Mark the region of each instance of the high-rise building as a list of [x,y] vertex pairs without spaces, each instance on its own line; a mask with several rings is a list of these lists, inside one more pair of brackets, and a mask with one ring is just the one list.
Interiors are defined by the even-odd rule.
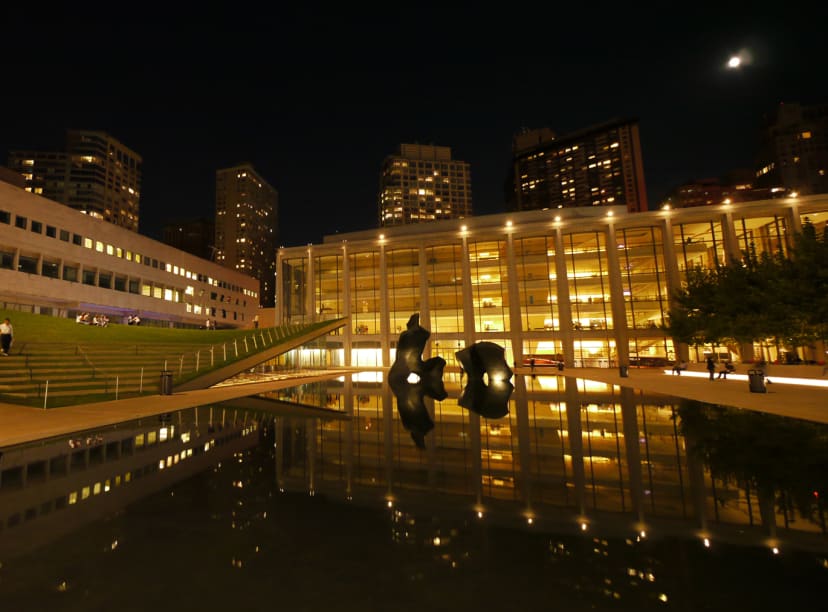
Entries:
[[278,192],[260,176],[250,164],[244,163],[234,167],[218,170],[216,176],[215,262],[219,264],[239,271],[258,279],[260,283],[260,306],[273,307],[275,295],[275,247],[278,234]]
[[756,186],[760,188],[778,188],[803,194],[828,193],[828,105],[806,106],[795,104],[779,104],[774,112],[766,116],[756,161]]
[[638,126],[637,120],[616,119],[558,137],[548,128],[524,130],[513,138],[512,188],[509,205],[514,210],[624,205],[629,212],[646,211],[648,207]]
[[401,144],[397,153],[386,157],[381,168],[378,204],[380,226],[393,226],[447,219],[463,218],[472,215],[472,199],[470,165],[466,162],[452,159],[450,147],[414,144]]
[[215,224],[214,219],[199,218],[195,219],[172,221],[164,224],[162,228],[162,242],[168,245],[201,258],[213,261],[214,254]]
[[24,177],[26,190],[64,204],[91,216],[137,232],[139,225],[139,208],[142,160],[140,156],[104,132],[85,130],[69,130],[67,134],[66,147],[64,152],[12,151],[9,155],[8,166]]

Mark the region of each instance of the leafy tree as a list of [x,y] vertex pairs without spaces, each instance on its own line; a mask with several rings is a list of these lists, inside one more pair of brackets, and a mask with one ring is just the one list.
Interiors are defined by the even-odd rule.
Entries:
[[828,239],[825,231],[819,236],[813,224],[806,218],[802,232],[793,236],[789,257],[780,252],[773,254],[763,253],[757,257],[754,249],[743,253],[742,258],[711,269],[699,266],[688,271],[684,285],[674,294],[665,328],[676,340],[690,344],[752,343],[770,338],[787,347],[799,346],[828,338]]

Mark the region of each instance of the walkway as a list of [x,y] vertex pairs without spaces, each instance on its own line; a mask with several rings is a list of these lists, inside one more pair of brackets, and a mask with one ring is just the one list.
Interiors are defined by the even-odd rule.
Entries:
[[0,403],[0,448],[107,426],[193,407],[215,403],[339,377],[352,370],[341,368],[322,370],[307,370],[275,374],[266,382],[227,384],[204,389],[176,392],[170,395],[156,395],[47,409]]
[[[618,368],[608,369],[590,368],[566,369],[565,374],[621,386],[733,407],[746,409],[828,424],[828,376],[820,378],[796,378],[774,375],[770,377],[772,383],[766,385],[767,393],[751,393],[747,374],[730,374],[724,379],[710,381],[707,371],[686,371],[676,376],[668,369],[664,370],[652,368],[629,368],[628,377],[621,377]],[[528,369],[520,369],[520,373],[526,374]]]

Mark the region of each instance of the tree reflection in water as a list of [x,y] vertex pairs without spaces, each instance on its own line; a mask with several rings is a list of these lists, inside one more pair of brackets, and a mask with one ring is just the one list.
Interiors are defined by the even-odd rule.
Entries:
[[683,400],[679,406],[680,430],[688,442],[688,452],[701,457],[708,466],[713,477],[754,490],[760,502],[760,512],[764,506],[761,502],[770,503],[787,518],[796,510],[801,518],[812,522],[826,532],[826,522],[824,500],[828,490],[828,427],[815,423],[687,400]]

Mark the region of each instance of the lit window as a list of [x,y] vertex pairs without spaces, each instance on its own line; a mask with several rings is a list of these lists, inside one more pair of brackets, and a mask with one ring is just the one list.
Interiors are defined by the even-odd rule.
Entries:
[[93,248],[93,242],[91,238],[84,238],[84,245],[82,245],[86,248],[91,249]]

